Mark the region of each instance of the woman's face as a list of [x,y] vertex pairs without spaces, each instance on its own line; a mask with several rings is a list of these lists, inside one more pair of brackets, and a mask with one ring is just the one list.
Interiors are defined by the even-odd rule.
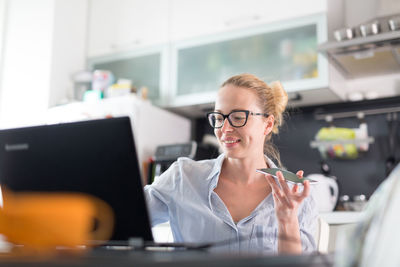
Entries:
[[[223,126],[214,130],[214,132],[227,157],[236,158],[249,158],[263,155],[263,152],[265,136],[271,132],[273,125],[273,116],[266,117],[249,115],[247,122],[243,127],[237,128],[232,126],[226,118],[223,125]],[[263,113],[257,102],[257,97],[256,93],[249,89],[238,87],[232,85],[228,85],[221,88],[218,93],[215,106],[215,110],[226,115],[235,110],[248,110],[255,113]]]

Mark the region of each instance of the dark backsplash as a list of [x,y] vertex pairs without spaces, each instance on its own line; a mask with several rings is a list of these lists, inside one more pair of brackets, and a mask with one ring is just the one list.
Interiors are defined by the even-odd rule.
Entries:
[[[274,136],[273,141],[279,150],[281,155],[281,159],[284,166],[290,171],[304,170],[305,175],[313,173],[321,173],[320,164],[322,160],[318,150],[310,147],[310,141],[314,139],[316,134],[320,128],[330,126],[325,120],[315,120],[315,114],[327,114],[340,112],[357,111],[395,107],[400,107],[400,97],[394,98],[390,98],[357,102],[350,102],[299,108],[289,110],[285,123],[282,127],[278,136]],[[365,120],[368,126],[368,135],[374,137],[374,144],[370,144],[368,152],[359,153],[358,159],[350,160],[326,159],[325,161],[330,167],[331,171],[330,175],[337,177],[340,189],[340,195],[347,195],[351,196],[365,194],[368,198],[377,187],[386,177],[387,168],[386,164],[390,155],[389,142],[389,126],[387,118],[389,114],[365,115]],[[205,118],[199,118],[194,121],[193,134],[193,139],[197,141],[201,141],[204,134],[213,134],[213,130],[208,124]],[[333,125],[337,127],[358,128],[360,121],[355,117],[347,117],[349,118],[334,119]],[[397,116],[396,124],[395,141],[396,147],[394,147],[396,163],[400,158],[400,138],[399,134],[400,130],[400,116]]]

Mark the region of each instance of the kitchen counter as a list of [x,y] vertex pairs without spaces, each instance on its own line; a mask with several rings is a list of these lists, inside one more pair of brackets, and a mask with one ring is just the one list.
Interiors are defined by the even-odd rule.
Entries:
[[356,223],[360,221],[363,215],[363,212],[349,211],[333,211],[335,212],[321,213],[320,212],[320,216],[330,225],[341,224],[349,224]]
[[335,212],[320,213],[320,217],[327,222],[329,226],[328,245],[327,252],[332,253],[336,251],[336,243],[338,236],[341,232],[351,231],[356,225],[360,220],[361,222],[364,212],[348,211],[333,211]]

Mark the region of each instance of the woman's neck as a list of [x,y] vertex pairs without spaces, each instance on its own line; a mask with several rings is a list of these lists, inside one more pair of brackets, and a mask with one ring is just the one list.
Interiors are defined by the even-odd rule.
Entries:
[[225,159],[222,167],[222,171],[225,177],[229,177],[234,183],[250,184],[256,182],[260,179],[264,179],[264,176],[256,171],[256,169],[267,168],[268,166],[265,160],[264,155],[256,159],[252,158],[244,158],[240,159],[228,158]]

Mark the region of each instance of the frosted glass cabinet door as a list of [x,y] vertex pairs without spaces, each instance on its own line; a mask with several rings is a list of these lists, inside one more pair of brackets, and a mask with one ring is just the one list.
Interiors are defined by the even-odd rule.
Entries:
[[224,80],[233,75],[246,72],[254,74],[268,82],[276,80],[283,82],[286,90],[291,91],[302,89],[313,89],[312,83],[307,84],[307,82],[318,80],[322,77],[319,56],[317,50],[317,46],[320,41],[319,30],[317,21],[311,22],[299,26],[295,21],[292,26],[279,29],[279,25],[271,28],[265,25],[264,32],[260,29],[256,34],[251,34],[251,29],[247,32],[238,33],[236,37],[225,39],[222,33],[221,40],[217,38],[209,42],[203,41],[199,44],[194,43],[181,45],[177,47],[176,68],[175,97],[184,96],[207,92],[215,92]]
[[164,92],[166,87],[167,73],[166,68],[167,64],[168,52],[167,46],[164,45],[160,46],[153,46],[137,49],[130,51],[112,54],[105,56],[90,58],[88,61],[89,68],[92,70],[107,70],[112,72],[116,83],[118,79],[128,79],[132,81],[132,85],[138,90],[143,87],[148,87],[148,92],[147,97],[154,102],[160,101],[164,96]]
[[111,60],[107,62],[93,64],[92,69],[95,70],[108,70],[112,72],[115,77],[116,81],[121,78],[126,79],[132,80],[132,84],[139,90],[140,88],[144,86],[148,88],[148,95],[149,99],[158,99],[160,91],[160,64],[161,56],[158,52],[158,54],[153,54],[134,57],[121,59]]

